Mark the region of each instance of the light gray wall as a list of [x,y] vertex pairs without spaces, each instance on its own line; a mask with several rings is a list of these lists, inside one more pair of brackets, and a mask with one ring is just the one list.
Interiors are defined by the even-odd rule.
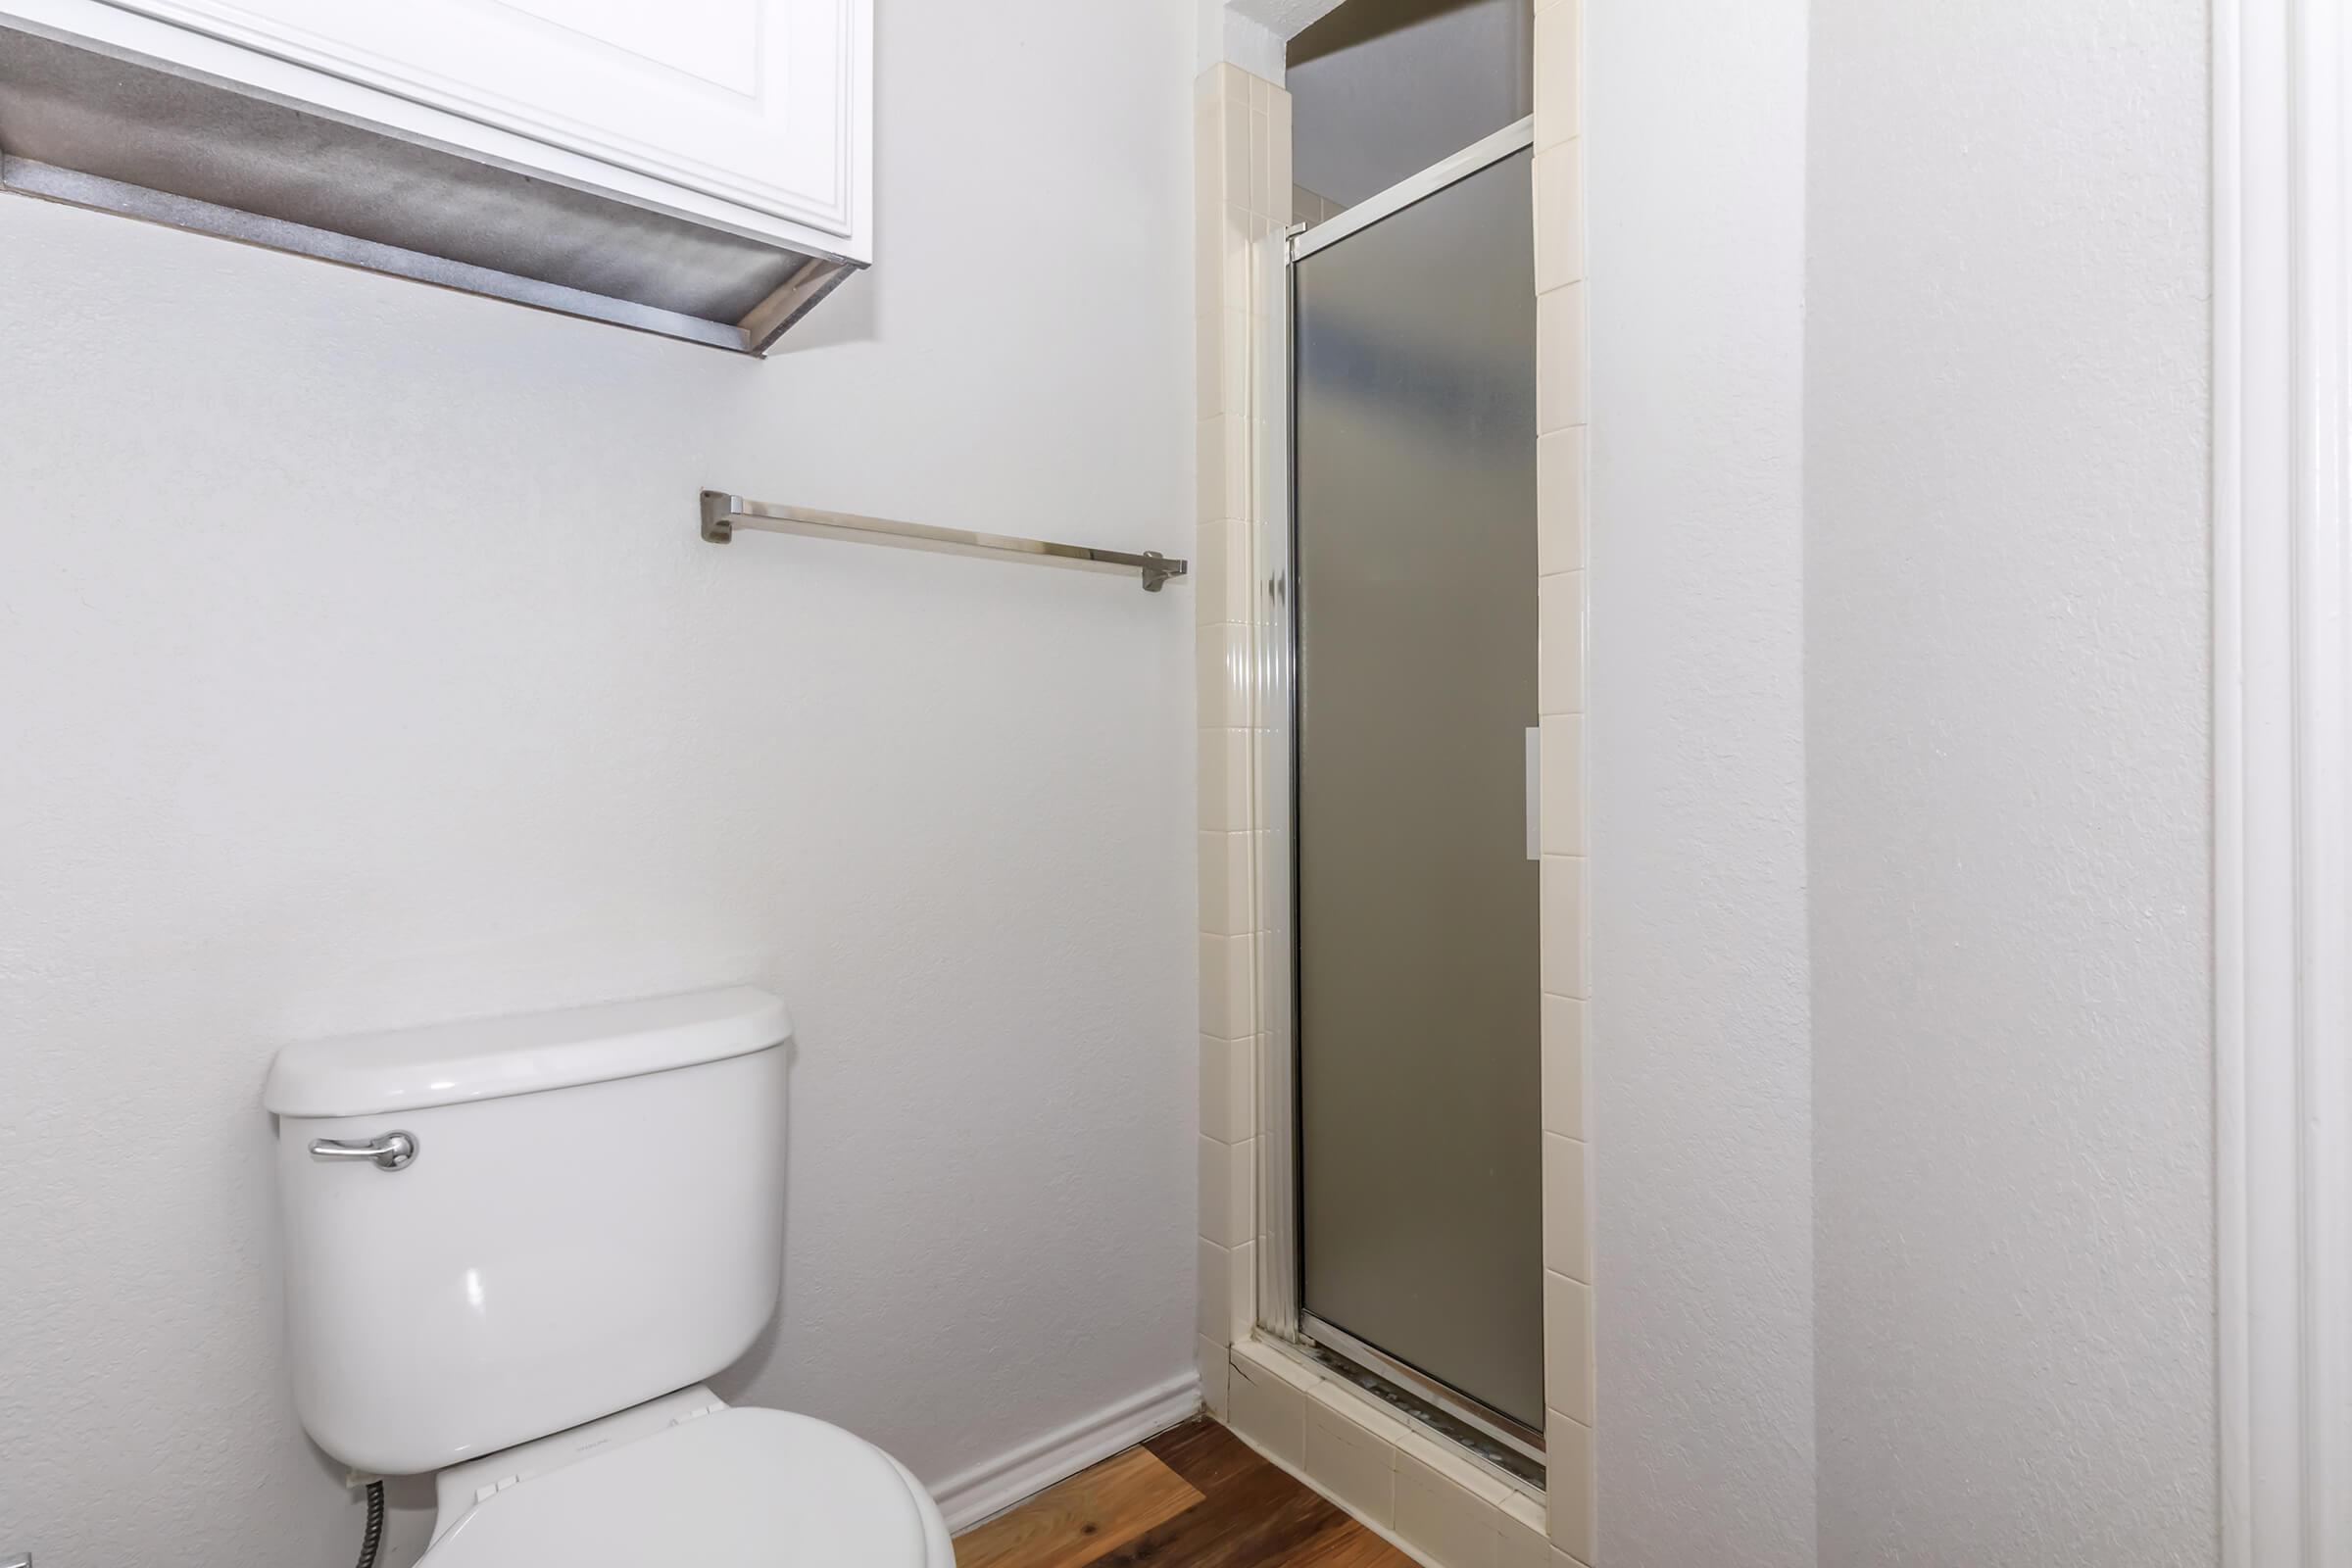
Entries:
[[2189,0],[1927,8],[1821,0],[1812,7],[1806,431],[1806,729],[1812,899],[1821,1562],[1831,1565],[2204,1564],[2215,1558],[2208,796],[2206,8]]
[[[880,6],[880,257],[766,364],[20,198],[0,198],[0,1544],[56,1564],[280,1568],[350,1559],[360,1511],[294,1421],[281,1363],[264,1067],[283,1040],[751,979],[778,990],[798,1018],[783,1318],[723,1391],[847,1422],[936,1482],[1188,1370],[1193,1352],[1195,904],[1191,590],[1147,597],[1129,580],[759,535],[718,550],[694,537],[697,488],[1183,553],[1192,534],[1190,5],[1020,0],[1018,4]],[[408,1561],[422,1539],[424,1491],[405,1486],[389,1561]]]
[[1751,6],[1591,0],[1586,28],[1593,414],[1592,479],[1592,1108],[1596,1224],[1600,1558],[1610,1564],[2210,1563],[2215,1557],[2209,934],[2205,12],[2170,1],[1921,13],[1842,0]]
[[1805,44],[1803,0],[1588,0],[1586,36],[1592,371],[1590,754],[1592,830],[1591,1112],[1596,1269],[1598,1554],[1608,1568],[1811,1564],[1814,1554],[1811,1194],[1803,771],[1801,428]]

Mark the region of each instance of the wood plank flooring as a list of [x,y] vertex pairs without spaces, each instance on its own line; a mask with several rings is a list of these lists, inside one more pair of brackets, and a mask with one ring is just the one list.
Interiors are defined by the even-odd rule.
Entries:
[[1415,1568],[1412,1560],[1211,1421],[1202,1419],[1175,1428],[1096,1466],[956,1539],[957,1568]]
[[1204,1501],[1204,1496],[1146,1447],[1137,1446],[1058,1485],[1008,1513],[974,1529],[956,1543],[957,1568],[1086,1568],[1110,1550]]

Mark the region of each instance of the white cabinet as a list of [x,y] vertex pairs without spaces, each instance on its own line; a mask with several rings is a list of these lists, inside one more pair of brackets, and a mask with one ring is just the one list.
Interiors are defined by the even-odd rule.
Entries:
[[815,230],[856,259],[866,260],[859,208],[866,39],[865,6],[845,0],[123,0],[120,8],[315,71],[320,101],[365,112],[369,92],[430,108]]
[[[871,0],[0,0],[0,181],[24,193],[82,202],[663,331],[663,315],[703,322],[675,334],[756,351],[844,271],[871,261]],[[71,52],[109,62],[112,72],[87,71]],[[455,226],[453,211],[488,220]]]

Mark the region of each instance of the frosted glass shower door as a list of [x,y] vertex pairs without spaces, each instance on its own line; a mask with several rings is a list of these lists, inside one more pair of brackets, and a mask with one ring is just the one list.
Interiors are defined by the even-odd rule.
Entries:
[[1294,522],[1298,641],[1295,785],[1300,1305],[1307,1334],[1343,1348],[1348,1338],[1535,1433],[1543,1427],[1538,862],[1530,857],[1528,728],[1536,724],[1535,320],[1528,154],[1521,150],[1294,262]]

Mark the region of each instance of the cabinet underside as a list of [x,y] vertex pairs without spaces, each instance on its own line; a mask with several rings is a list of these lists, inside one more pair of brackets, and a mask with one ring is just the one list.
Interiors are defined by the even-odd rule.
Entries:
[[0,25],[0,187],[740,352],[760,353],[858,265],[617,197],[181,69],[14,24]]

